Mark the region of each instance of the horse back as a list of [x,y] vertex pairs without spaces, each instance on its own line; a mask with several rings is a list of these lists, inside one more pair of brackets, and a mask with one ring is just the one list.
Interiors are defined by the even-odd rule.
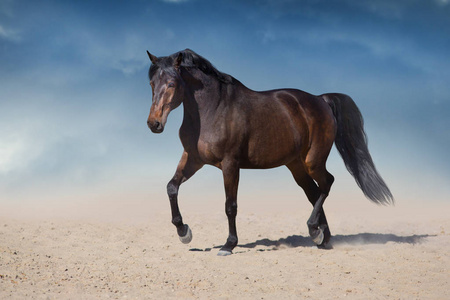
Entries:
[[[241,147],[242,167],[249,168],[269,168],[284,165],[297,158],[301,155],[305,156],[311,146],[317,143],[324,144],[323,139],[327,139],[326,143],[330,148],[334,140],[335,128],[335,122],[333,114],[328,104],[320,97],[296,89],[282,89],[262,92],[246,92],[236,107],[236,113],[231,115],[230,120],[234,120],[239,126],[236,131],[241,138]],[[328,132],[332,134],[323,134]]]

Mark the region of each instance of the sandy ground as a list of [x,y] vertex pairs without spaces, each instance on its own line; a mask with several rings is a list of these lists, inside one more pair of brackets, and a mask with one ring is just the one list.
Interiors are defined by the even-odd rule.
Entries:
[[[148,204],[123,205],[118,202],[93,206],[85,205],[85,209],[102,208],[95,214],[70,213],[71,209],[62,214],[38,213],[29,207],[28,213],[10,214],[7,205],[0,218],[0,299],[7,299],[199,299],[342,299],[450,299],[450,212],[448,204],[423,205],[417,204],[412,207],[400,202],[394,207],[382,207],[366,202],[349,210],[342,205],[332,204],[326,207],[332,234],[333,250],[318,250],[307,236],[306,221],[310,212],[309,206],[293,205],[277,210],[265,206],[253,212],[250,205],[240,207],[238,218],[239,245],[231,256],[221,257],[216,255],[227,236],[226,218],[221,208],[207,207],[201,210],[191,207],[183,212],[185,221],[192,229],[194,238],[190,245],[181,244],[170,221],[168,205],[156,210]],[[127,216],[121,219],[113,216]],[[142,213],[153,209],[152,213]]]

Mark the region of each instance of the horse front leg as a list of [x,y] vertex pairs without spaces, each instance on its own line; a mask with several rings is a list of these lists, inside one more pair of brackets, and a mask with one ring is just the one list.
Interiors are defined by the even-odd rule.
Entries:
[[229,231],[229,235],[225,244],[218,253],[219,256],[224,256],[231,255],[233,250],[238,243],[237,231],[236,226],[237,204],[237,195],[239,179],[239,169],[237,161],[223,161],[222,164],[222,169],[224,180],[224,184],[226,197],[225,210],[228,219]]
[[191,230],[188,225],[183,223],[182,217],[179,209],[178,202],[178,196],[179,186],[193,175],[204,165],[197,162],[190,158],[187,152],[184,152],[178,166],[174,176],[169,182],[167,186],[167,191],[170,202],[171,209],[172,215],[172,223],[176,226],[178,235],[181,241],[186,244],[192,240],[192,234]]

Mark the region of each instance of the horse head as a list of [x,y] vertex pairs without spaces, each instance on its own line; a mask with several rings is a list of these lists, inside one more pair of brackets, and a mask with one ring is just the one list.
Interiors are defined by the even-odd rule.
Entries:
[[162,133],[169,114],[172,110],[176,108],[182,103],[184,94],[184,83],[180,75],[180,67],[183,59],[183,55],[181,52],[176,56],[163,57],[159,58],[146,51],[152,63],[149,73],[150,84],[152,88],[152,103],[147,122],[148,126],[153,133]]

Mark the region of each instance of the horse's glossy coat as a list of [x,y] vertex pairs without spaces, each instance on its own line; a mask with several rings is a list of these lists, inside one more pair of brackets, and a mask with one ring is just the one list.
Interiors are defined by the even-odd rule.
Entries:
[[367,197],[377,203],[390,203],[394,198],[377,172],[368,151],[361,114],[351,98],[342,94],[325,94],[318,97],[296,89],[283,89],[260,92],[253,91],[231,76],[220,72],[208,61],[191,50],[187,49],[166,57],[158,57],[148,54],[152,64],[148,73],[153,93],[152,104],[147,124],[154,133],[162,133],[170,111],[183,104],[184,118],[179,132],[184,151],[174,176],[167,186],[172,212],[172,221],[183,241],[190,242],[189,228],[182,220],[177,200],[179,186],[207,163],[222,169],[226,195],[226,212],[229,223],[229,237],[219,253],[230,254],[238,242],[235,220],[237,212],[237,193],[240,168],[263,169],[287,165],[298,185],[302,187],[314,208],[307,223],[311,237],[321,248],[327,244],[331,236],[322,206],[334,180],[333,176],[326,170],[326,161],[334,141],[345,163]]

